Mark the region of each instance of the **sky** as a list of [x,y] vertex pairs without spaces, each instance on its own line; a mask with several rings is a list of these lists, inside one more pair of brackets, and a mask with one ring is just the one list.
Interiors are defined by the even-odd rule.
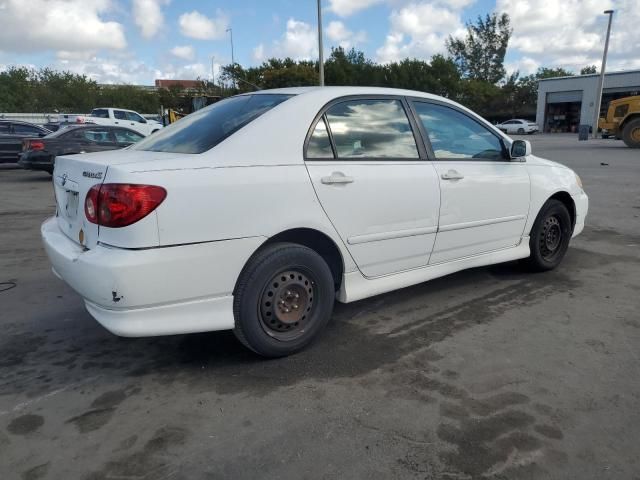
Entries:
[[[317,0],[0,0],[0,71],[11,65],[51,68],[85,74],[101,83],[124,83],[152,85],[157,78],[182,79],[209,78],[219,74],[220,66],[231,63],[231,28],[235,61],[245,66],[257,65],[271,57],[306,59],[317,59]],[[409,57],[429,60],[435,53],[445,53],[445,40],[449,35],[464,36],[466,22],[491,12],[507,12],[511,17],[513,33],[506,59],[508,72],[517,70],[523,75],[533,73],[540,66],[565,68],[577,72],[586,65],[600,65],[607,23],[606,9],[615,9],[607,70],[640,69],[640,0],[322,0],[324,49],[327,56],[334,46],[359,49],[376,62],[387,63]]]

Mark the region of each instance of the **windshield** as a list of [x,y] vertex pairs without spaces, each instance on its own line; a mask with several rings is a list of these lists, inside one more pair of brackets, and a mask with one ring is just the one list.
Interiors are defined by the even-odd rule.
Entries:
[[291,97],[293,95],[275,94],[255,94],[235,96],[221,101],[190,114],[158,132],[147,137],[131,148],[137,150],[194,154],[201,153],[210,149],[264,113]]

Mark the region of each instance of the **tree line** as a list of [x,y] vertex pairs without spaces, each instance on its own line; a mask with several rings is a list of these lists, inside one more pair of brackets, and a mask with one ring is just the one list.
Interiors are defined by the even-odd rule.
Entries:
[[[455,100],[476,111],[490,120],[500,120],[516,117],[531,118],[535,116],[537,96],[537,84],[540,79],[573,75],[573,72],[560,68],[539,68],[535,74],[522,76],[517,72],[507,75],[504,63],[512,30],[508,14],[490,14],[468,23],[466,35],[461,38],[449,37],[446,42],[447,55],[433,55],[429,61],[412,58],[386,64],[378,64],[356,49],[333,48],[324,65],[326,85],[394,87],[428,92]],[[157,112],[160,107],[188,109],[188,97],[200,95],[225,96],[261,89],[318,85],[318,62],[301,60],[271,58],[260,65],[246,68],[236,63],[223,67],[218,84],[202,79],[197,89],[186,92],[177,87],[166,89],[145,89],[132,85],[101,85],[86,76],[44,68],[39,70],[22,67],[11,67],[0,73],[0,112],[86,112],[98,106],[116,106],[146,113]],[[581,74],[597,72],[595,65],[582,68]]]

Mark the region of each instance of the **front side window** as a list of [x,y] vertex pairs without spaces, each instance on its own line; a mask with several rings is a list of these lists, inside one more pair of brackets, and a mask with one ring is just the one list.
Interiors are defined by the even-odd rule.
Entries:
[[416,142],[407,116],[400,100],[382,99],[359,99],[338,103],[327,110],[326,115],[332,135],[338,158],[391,158],[414,159],[419,158]]
[[468,116],[452,108],[437,104],[422,102],[414,102],[415,109],[425,129],[431,144],[436,159],[442,160],[451,159],[478,160],[504,160],[502,143],[492,132]]
[[231,97],[216,103],[190,114],[176,122],[147,137],[132,148],[136,150],[197,154],[209,150],[228,137],[260,116],[288,99],[292,95],[282,94],[251,94]]
[[306,154],[307,158],[334,158],[333,152],[326,124],[323,116],[318,122],[311,137],[307,146],[307,150]]
[[144,119],[138,114],[134,112],[125,112],[127,116],[128,120],[140,123],[145,123]]

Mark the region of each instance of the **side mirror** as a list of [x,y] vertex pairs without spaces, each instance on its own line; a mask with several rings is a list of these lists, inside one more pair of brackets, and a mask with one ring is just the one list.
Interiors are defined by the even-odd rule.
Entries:
[[526,140],[514,140],[511,147],[510,155],[512,159],[516,159],[524,157],[531,155],[532,151],[530,142]]
[[146,124],[147,122],[148,121],[144,118],[141,118],[140,123]]

